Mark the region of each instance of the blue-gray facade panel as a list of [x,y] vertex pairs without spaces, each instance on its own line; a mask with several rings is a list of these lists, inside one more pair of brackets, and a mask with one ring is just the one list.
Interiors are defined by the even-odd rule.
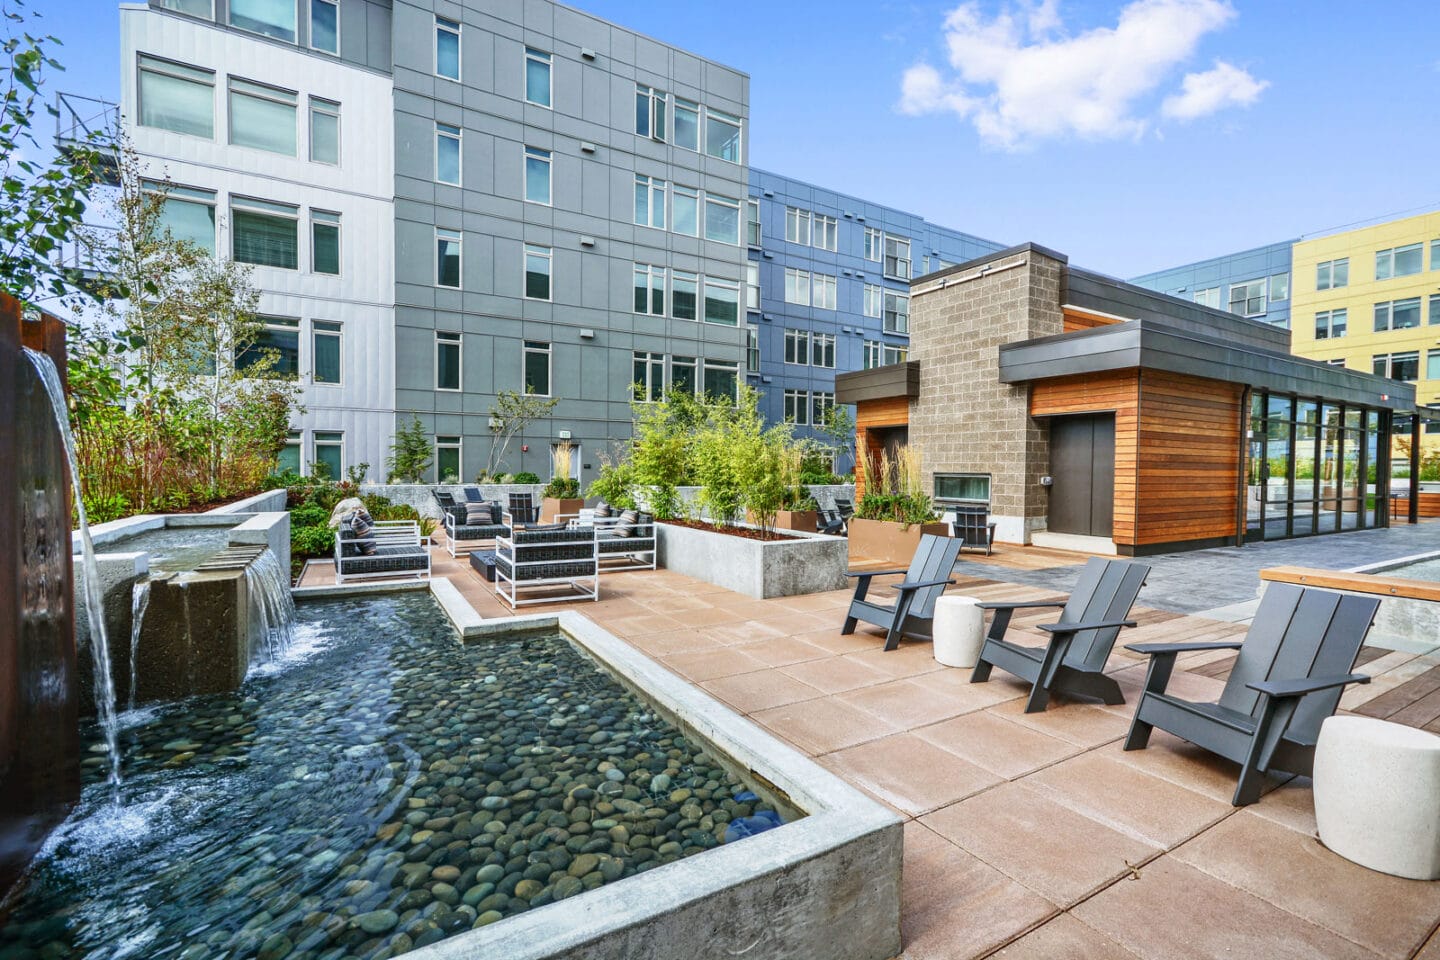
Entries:
[[1275,297],[1275,289],[1268,289],[1264,313],[1252,318],[1286,328],[1290,326],[1290,307],[1289,286],[1293,284],[1292,257],[1293,239],[1147,274],[1131,279],[1131,283],[1194,302],[1203,291],[1218,291],[1218,307],[1228,309],[1231,303],[1232,286],[1257,281],[1267,281],[1283,275],[1287,282],[1286,296]]

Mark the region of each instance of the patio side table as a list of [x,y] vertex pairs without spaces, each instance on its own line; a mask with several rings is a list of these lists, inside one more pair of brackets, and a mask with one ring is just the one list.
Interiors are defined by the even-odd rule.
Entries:
[[972,668],[976,665],[983,641],[983,612],[977,598],[954,595],[942,595],[936,599],[933,626],[933,654],[936,661],[950,667]]

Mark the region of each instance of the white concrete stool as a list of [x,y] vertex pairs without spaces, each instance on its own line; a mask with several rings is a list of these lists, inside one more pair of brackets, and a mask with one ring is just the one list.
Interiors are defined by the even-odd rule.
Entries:
[[952,595],[942,595],[936,599],[933,622],[933,655],[937,662],[951,667],[974,668],[978,659],[983,641],[983,612],[976,598]]
[[1440,737],[1415,728],[1366,717],[1334,716],[1324,720],[1317,743],[1313,774],[1314,801],[1319,837],[1324,845],[1339,855],[1374,870],[1396,876],[1425,880],[1440,879]]

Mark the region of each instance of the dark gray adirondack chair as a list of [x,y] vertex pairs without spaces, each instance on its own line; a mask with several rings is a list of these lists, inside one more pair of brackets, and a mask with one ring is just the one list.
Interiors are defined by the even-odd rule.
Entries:
[[[1379,598],[1350,595],[1280,583],[1269,584],[1244,641],[1128,645],[1127,649],[1151,656],[1147,678],[1124,749],[1145,749],[1153,727],[1158,727],[1242,765],[1232,804],[1239,807],[1259,800],[1264,774],[1273,770],[1310,776],[1320,724],[1335,712],[1345,685],[1369,682],[1370,677],[1350,672],[1379,606]],[[1165,692],[1178,653],[1236,648],[1240,651],[1217,703],[1194,703]]]
[[[935,601],[947,585],[954,582],[950,577],[959,551],[960,542],[948,537],[924,534],[908,570],[851,571],[846,575],[857,578],[856,588],[841,634],[852,634],[859,620],[887,629],[885,651],[897,650],[902,636],[931,640]],[[866,599],[872,577],[905,573],[905,580],[894,586],[898,597],[893,605],[879,604]]]
[[481,503],[485,501],[482,492],[478,486],[467,486],[463,488],[463,493],[468,503]]
[[[1132,561],[1093,558],[1088,561],[1073,592],[1064,602],[991,602],[978,605],[995,612],[970,682],[986,682],[995,665],[1033,684],[1025,709],[1027,713],[1044,711],[1051,693],[1095,697],[1110,705],[1125,702],[1117,683],[1102,672],[1121,627],[1136,626],[1127,616],[1150,570],[1148,565]],[[1014,610],[1046,607],[1063,607],[1058,622],[1038,627],[1051,636],[1045,649],[1014,644],[1004,639]]]
[[984,550],[988,557],[992,554],[994,535],[997,524],[989,519],[988,506],[981,504],[956,504],[953,509],[955,518],[952,524],[952,535],[963,542],[961,546]]
[[456,505],[453,495],[447,491],[432,489],[431,492],[433,497],[442,510],[442,513],[455,507]]
[[832,535],[840,535],[844,530],[844,521],[836,510],[820,510],[817,522],[817,532]]
[[836,510],[840,515],[842,520],[846,522],[853,516],[855,509],[852,502],[848,499],[836,497],[833,502]]

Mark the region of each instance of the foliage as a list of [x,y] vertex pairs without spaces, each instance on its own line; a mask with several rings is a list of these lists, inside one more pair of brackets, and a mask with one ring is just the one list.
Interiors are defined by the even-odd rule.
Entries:
[[292,574],[296,575],[303,566],[303,561],[307,559],[327,557],[333,555],[335,535],[335,531],[326,523],[303,526],[292,526],[291,539]]
[[635,483],[635,473],[632,464],[621,455],[612,455],[603,452],[599,457],[601,465],[598,476],[591,484],[587,492],[589,497],[597,497],[609,504],[624,509],[636,509],[638,505],[634,495]]
[[788,511],[819,511],[819,505],[809,489],[807,480],[802,472],[799,482],[787,490],[785,498],[780,509]]
[[425,474],[432,461],[431,442],[418,416],[414,416],[409,424],[397,428],[387,465],[391,482],[416,484],[425,482]]
[[[822,423],[814,425],[826,440],[825,447],[831,455],[831,468],[834,462],[853,457],[855,437],[855,422],[848,406],[832,406],[827,409]],[[837,478],[813,482],[830,483],[838,482]],[[833,478],[834,474],[829,466],[823,471]]]
[[552,477],[542,494],[545,498],[562,499],[573,499],[579,496],[580,482],[571,475],[573,470],[575,446],[567,441],[554,446],[551,453],[552,465]]
[[662,401],[650,403],[632,402],[634,440],[629,454],[632,488],[643,488],[648,506],[657,520],[673,519],[684,514],[684,503],[677,489],[690,477],[691,457],[690,445],[693,441],[697,421],[705,419],[701,411],[710,401],[698,401],[686,394],[677,392],[666,396]]
[[856,506],[855,516],[861,519],[893,521],[908,526],[912,524],[929,522],[937,519],[930,497],[924,490],[919,449],[913,446],[904,446],[899,448],[893,458],[884,452],[877,459],[866,456],[857,460],[857,472],[864,476],[864,492]]
[[290,522],[292,527],[299,527],[321,525],[327,524],[330,516],[330,511],[314,503],[306,503],[290,512]]
[[540,477],[536,474],[530,471],[521,471],[510,476],[508,482],[515,484],[536,484],[540,483]]
[[358,486],[365,483],[370,464],[366,462],[361,462],[346,468],[346,480],[350,483]]
[[489,410],[489,429],[491,436],[491,447],[482,475],[492,477],[498,473],[512,440],[523,432],[533,422],[548,415],[559,402],[559,398],[545,398],[509,390],[500,392]]

